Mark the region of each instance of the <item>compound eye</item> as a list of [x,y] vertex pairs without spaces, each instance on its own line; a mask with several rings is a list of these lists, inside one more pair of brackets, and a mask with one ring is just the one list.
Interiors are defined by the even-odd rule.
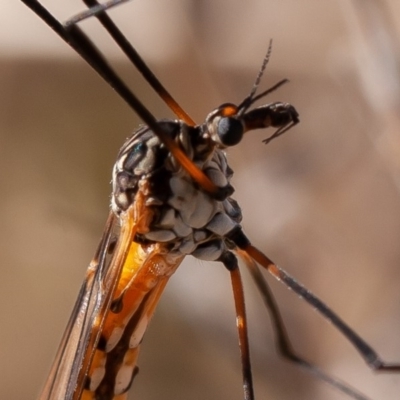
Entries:
[[239,143],[243,137],[244,129],[242,123],[238,120],[234,118],[230,117],[223,117],[218,121],[217,132],[219,139],[224,146],[233,146]]

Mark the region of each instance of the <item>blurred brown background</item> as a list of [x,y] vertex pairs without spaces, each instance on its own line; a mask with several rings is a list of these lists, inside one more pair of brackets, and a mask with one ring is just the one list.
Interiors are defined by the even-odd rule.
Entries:
[[[263,1],[134,0],[111,13],[165,85],[196,120],[201,122],[209,111],[222,102],[239,102],[249,93],[271,37],[274,41],[273,53],[262,86],[267,87],[286,77],[291,81],[266,101],[286,100],[297,107],[302,124],[266,147],[260,143],[270,132],[250,133],[241,145],[229,151],[237,198],[243,209],[245,229],[256,245],[330,305],[387,360],[400,361],[400,259],[399,80],[398,48],[400,8],[399,1]],[[98,243],[108,210],[112,164],[122,142],[140,122],[129,109],[65,44],[21,3],[2,4],[0,39],[0,62],[1,262],[0,398],[10,400],[35,399],[45,379],[88,264]],[[173,277],[146,336],[139,362],[140,371],[132,390],[132,399],[242,399],[240,368],[229,276],[221,265],[188,259]],[[373,374],[342,336],[279,283],[271,282],[296,349],[327,371],[347,381],[375,400],[399,399],[400,376]],[[245,274],[257,399],[313,399],[325,400],[346,398],[276,356],[269,320],[254,286]],[[83,25],[113,60],[130,85],[158,118],[173,116],[124,60],[93,20]],[[66,2],[48,0],[45,4],[63,20],[84,8],[77,0]]]

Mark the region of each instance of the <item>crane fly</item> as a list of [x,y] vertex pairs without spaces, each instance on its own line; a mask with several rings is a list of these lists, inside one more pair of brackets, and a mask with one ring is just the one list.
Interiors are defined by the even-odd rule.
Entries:
[[[274,263],[251,243],[243,231],[240,205],[231,197],[234,191],[230,183],[233,172],[229,166],[224,152],[226,148],[239,144],[244,135],[253,130],[272,127],[277,130],[263,142],[268,143],[297,124],[300,120],[296,109],[289,103],[277,102],[254,107],[254,103],[280,87],[286,79],[261,93],[256,94],[270,55],[270,46],[251,92],[239,105],[226,103],[210,112],[203,124],[196,124],[164,88],[106,13],[107,9],[125,0],[113,0],[102,6],[94,0],[83,0],[89,9],[62,24],[36,0],[21,0],[30,8],[101,75],[146,123],[128,138],[121,148],[113,169],[111,208],[102,238],[89,268],[40,399],[45,400],[125,400],[137,371],[137,360],[140,344],[165,286],[185,256],[190,255],[202,260],[217,261],[223,264],[230,274],[235,304],[243,380],[243,399],[255,400],[253,387],[243,289],[238,264],[238,258],[248,267],[270,313],[275,330],[279,353],[353,399],[368,400],[366,396],[342,381],[329,375],[296,353],[290,342],[277,305],[258,266],[261,266],[313,307],[336,327],[353,346],[372,369],[387,372],[400,372],[400,364],[385,363],[372,348],[339,317],[307,289]],[[96,17],[158,94],[174,112],[178,119],[157,121],[112,69],[99,51],[78,26],[78,21],[88,17]]]

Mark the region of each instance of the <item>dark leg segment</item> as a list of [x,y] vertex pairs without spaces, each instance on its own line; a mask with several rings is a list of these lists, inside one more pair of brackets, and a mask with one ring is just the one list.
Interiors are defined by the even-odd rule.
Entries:
[[326,383],[346,394],[350,397],[359,400],[368,400],[368,397],[361,393],[356,389],[336,378],[329,375],[312,363],[297,354],[294,349],[288,334],[281,314],[278,305],[268,284],[254,260],[244,251],[240,250],[237,251],[249,270],[252,277],[255,282],[270,315],[275,335],[275,340],[279,354],[287,360],[296,364]]
[[278,338],[277,342],[282,355],[294,362],[306,368],[319,377],[355,399],[366,399],[355,390],[328,376],[307,361],[297,356],[294,352],[289,340],[276,304],[266,283],[259,271],[256,273],[254,267],[248,264],[249,259],[256,261],[276,278],[297,294],[318,311],[321,315],[332,323],[356,349],[371,369],[382,372],[400,372],[400,363],[385,363],[370,345],[369,345],[336,314],[329,308],[318,298],[307,289],[274,263],[258,249],[252,245],[241,229],[231,233],[230,238],[237,246],[241,251],[237,252],[243,256],[248,266],[270,312],[275,326]]
[[247,320],[245,306],[244,292],[237,260],[236,256],[232,252],[227,252],[222,255],[218,261],[221,261],[230,272],[236,312],[236,319],[239,341],[239,345],[241,354],[242,372],[243,380],[244,400],[254,400],[254,391],[253,386],[248,337]]
[[[107,14],[107,13],[103,11],[95,15],[107,31],[123,51],[132,63],[156,92],[179,118],[184,121],[189,125],[193,126],[196,125],[192,118],[184,111],[152,72],[138,53]],[[96,0],[83,0],[88,7],[95,7],[100,4]]]
[[97,48],[77,25],[64,26],[44,7],[36,0],[20,0],[33,11],[86,61],[126,102],[160,139],[191,177],[206,191],[215,198],[222,201],[228,196],[232,194],[233,190],[231,186],[222,187],[218,187],[193,163],[176,143],[168,135],[160,126],[154,117],[127,86],[107,62],[101,53]]

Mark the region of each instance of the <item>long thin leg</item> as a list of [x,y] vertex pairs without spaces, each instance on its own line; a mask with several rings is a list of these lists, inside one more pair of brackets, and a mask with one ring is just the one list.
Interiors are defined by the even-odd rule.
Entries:
[[230,272],[236,312],[236,320],[241,356],[242,372],[243,380],[244,400],[254,400],[254,391],[253,387],[249,344],[248,337],[248,333],[243,286],[236,256],[230,252],[226,252],[221,256],[220,260]]
[[242,230],[238,230],[230,235],[230,239],[237,245],[237,247],[245,252],[253,259],[275,277],[279,281],[280,281],[302,298],[319,312],[325,318],[331,322],[344,336],[354,347],[360,354],[370,368],[376,371],[385,372],[400,372],[400,363],[388,363],[382,360],[372,347],[367,343],[335,313],[329,308],[317,297],[282,269],[275,264],[265,255],[250,243],[249,239],[245,235]]
[[359,400],[369,400],[366,396],[346,383],[338,379],[327,374],[318,367],[296,353],[291,342],[277,303],[269,286],[254,260],[245,252],[241,250],[237,250],[237,252],[246,265],[249,270],[251,275],[254,280],[271,317],[278,351],[280,355],[289,361],[294,363],[328,384],[346,394],[350,397]]
[[[105,11],[95,14],[99,21],[123,51],[128,58],[137,69],[156,92],[164,101],[168,106],[177,116],[181,120],[192,126],[196,125],[192,118],[189,116],[175,100],[166,89],[152,72],[132,45],[126,38]],[[88,7],[95,7],[100,4],[96,0],[83,0]]]
[[106,61],[102,54],[78,26],[72,25],[65,27],[44,7],[36,0],[20,0],[34,12],[85,60],[126,102],[146,124],[160,139],[180,164],[196,182],[216,199],[224,199],[234,191],[230,185],[221,188],[217,186],[193,163],[176,143],[160,126],[155,118],[127,86]]

